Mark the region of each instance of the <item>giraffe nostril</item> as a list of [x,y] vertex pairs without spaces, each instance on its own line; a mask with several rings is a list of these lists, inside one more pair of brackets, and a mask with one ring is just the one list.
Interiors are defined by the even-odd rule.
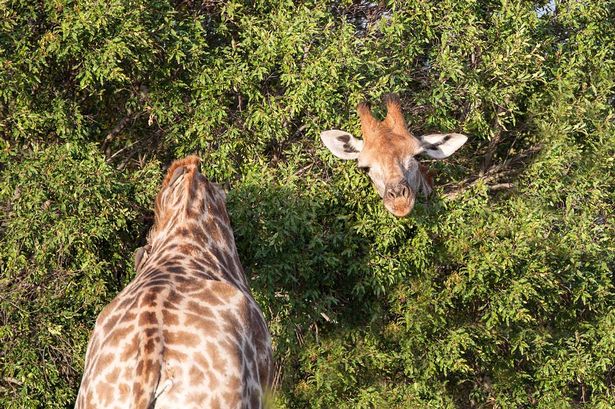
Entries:
[[411,197],[411,192],[409,186],[408,186],[404,184],[400,184],[396,186],[388,189],[387,190],[385,196],[388,200],[391,200],[399,198],[408,199]]
[[405,198],[408,198],[410,195],[409,188],[406,186],[402,186],[401,191],[400,197],[401,196]]

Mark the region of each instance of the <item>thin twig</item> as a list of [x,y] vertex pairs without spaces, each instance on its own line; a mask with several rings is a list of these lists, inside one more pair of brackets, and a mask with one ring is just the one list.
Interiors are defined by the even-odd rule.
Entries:
[[115,126],[107,135],[104,140],[102,144],[102,150],[105,151],[108,145],[115,137],[118,134],[128,125],[128,123],[135,119],[139,114],[128,113],[125,117],[120,120]]
[[24,383],[15,378],[11,377],[4,377],[3,380],[4,381],[8,383],[9,383],[21,386]]
[[137,140],[127,146],[124,147],[120,149],[108,158],[106,161],[109,163],[118,155],[138,143],[149,137],[149,135],[148,135]]
[[504,112],[503,107],[499,107],[496,111],[492,126],[495,130],[493,138],[490,140],[479,175],[479,176],[483,176],[488,168],[490,168],[493,157],[501,139],[503,127],[499,121],[499,115]]
[[509,189],[514,187],[514,184],[512,183],[498,183],[500,184],[488,185],[488,189],[492,191],[504,190]]
[[[444,188],[449,191],[443,195],[449,199],[456,197],[459,193],[468,188],[477,184],[481,181],[485,183],[503,178],[512,176],[522,171],[515,166],[523,163],[540,151],[543,145],[536,145],[524,151],[513,157],[507,159],[500,164],[492,166],[481,175],[477,176],[472,176],[454,184],[445,185]],[[488,185],[488,189],[495,191],[514,187],[512,183],[500,183],[498,184]],[[451,189],[446,188],[451,187]]]
[[275,373],[273,381],[273,389],[276,390],[281,386],[281,382],[283,373],[283,366],[280,362],[276,362],[275,365]]
[[305,172],[306,171],[310,169],[314,166],[314,163],[311,163],[303,167],[296,172],[295,171],[295,176],[299,176]]

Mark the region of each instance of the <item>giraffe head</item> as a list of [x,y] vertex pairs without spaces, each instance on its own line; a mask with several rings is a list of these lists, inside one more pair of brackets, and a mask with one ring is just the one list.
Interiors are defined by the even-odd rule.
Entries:
[[155,222],[150,234],[150,239],[154,237],[163,229],[170,224],[176,225],[188,222],[192,219],[206,215],[216,217],[224,222],[228,222],[228,216],[225,203],[226,196],[224,190],[216,184],[208,181],[199,171],[200,159],[196,156],[189,156],[183,159],[173,162],[167,172],[155,202]]
[[448,157],[463,145],[468,140],[465,135],[455,133],[426,135],[416,138],[408,130],[400,106],[399,97],[390,93],[384,97],[387,109],[387,115],[383,121],[379,121],[373,116],[367,103],[360,103],[357,108],[361,123],[362,139],[358,139],[346,132],[338,130],[329,130],[321,133],[321,139],[334,155],[345,160],[357,160],[358,167],[368,173],[387,210],[397,217],[406,216],[413,208],[416,196],[420,191],[426,196],[430,194],[433,186],[431,178],[424,167],[416,159],[417,155],[424,154],[432,158],[441,159]]

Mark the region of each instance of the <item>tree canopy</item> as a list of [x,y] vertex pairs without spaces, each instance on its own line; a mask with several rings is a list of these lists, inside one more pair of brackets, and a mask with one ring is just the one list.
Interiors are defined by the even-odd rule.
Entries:
[[[615,406],[615,226],[615,3],[611,0],[469,0],[305,1],[180,0],[0,0],[0,408],[66,408],[74,405],[88,338],[99,310],[134,276],[132,254],[151,226],[153,202],[165,167],[175,158],[196,152],[203,159],[202,172],[229,190],[227,204],[244,268],[273,335],[277,370],[276,406],[282,408],[610,408]],[[368,99],[382,115],[381,95],[399,93],[410,131],[419,134],[435,131],[460,132],[470,136],[465,146],[447,161],[424,161],[436,175],[436,191],[406,218],[395,219],[386,211],[368,179],[351,163],[336,160],[320,142],[319,132],[336,127],[360,136],[356,104]]]

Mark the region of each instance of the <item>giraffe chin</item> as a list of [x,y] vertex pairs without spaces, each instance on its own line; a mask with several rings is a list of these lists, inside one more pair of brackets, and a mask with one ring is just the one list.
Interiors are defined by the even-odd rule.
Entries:
[[397,199],[384,202],[385,207],[390,213],[399,218],[407,216],[410,213],[414,206],[414,198],[407,199],[401,198],[397,198]]

